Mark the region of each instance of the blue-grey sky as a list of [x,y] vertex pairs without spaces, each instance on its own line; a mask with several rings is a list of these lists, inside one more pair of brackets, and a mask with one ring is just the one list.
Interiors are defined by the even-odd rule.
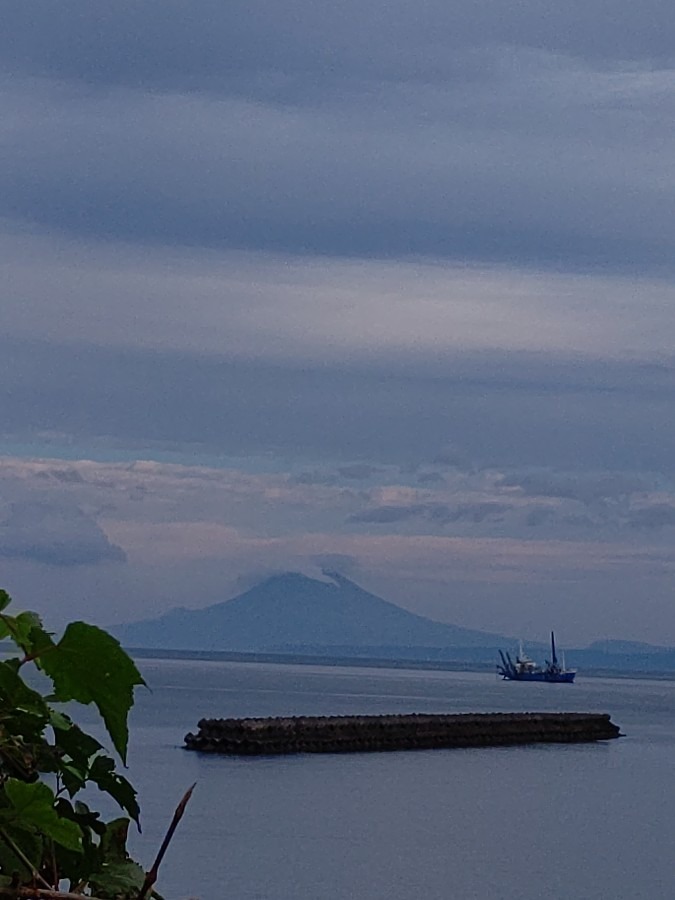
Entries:
[[675,644],[675,264],[675,20],[665,2],[420,2],[261,0],[234,2],[35,0],[0,3],[0,317],[0,580],[24,606],[35,606],[60,621],[77,614],[105,623],[146,616],[175,605],[199,606],[226,598],[255,578],[288,567],[314,573],[329,559],[365,586],[417,612],[466,626],[542,639],[552,626],[568,644],[619,636]]

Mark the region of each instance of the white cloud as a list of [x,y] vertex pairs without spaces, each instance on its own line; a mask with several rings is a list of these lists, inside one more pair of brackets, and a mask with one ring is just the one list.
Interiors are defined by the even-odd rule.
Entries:
[[61,238],[3,233],[0,237],[3,283],[3,332],[6,337],[188,352],[267,361],[366,361],[391,357],[418,361],[454,352],[479,351],[528,352],[592,358],[657,360],[669,358],[675,326],[675,290],[667,281],[542,273],[499,267],[478,268],[437,261],[368,261],[295,258],[258,253],[194,252],[92,244]]

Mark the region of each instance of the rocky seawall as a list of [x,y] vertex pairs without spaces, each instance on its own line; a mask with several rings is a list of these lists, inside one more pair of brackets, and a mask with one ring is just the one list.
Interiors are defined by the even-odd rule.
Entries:
[[331,753],[501,746],[538,743],[576,743],[608,740],[620,737],[620,731],[607,714],[583,713],[492,713],[488,714],[422,714],[367,716],[296,717],[229,719],[202,719],[198,724],[198,733],[185,736],[185,748],[196,751],[237,755],[272,755],[298,753]]

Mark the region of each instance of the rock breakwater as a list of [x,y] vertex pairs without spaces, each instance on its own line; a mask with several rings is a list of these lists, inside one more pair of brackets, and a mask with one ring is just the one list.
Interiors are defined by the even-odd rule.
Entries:
[[298,753],[331,753],[501,746],[537,743],[576,743],[608,740],[620,737],[620,731],[607,714],[585,713],[492,713],[488,714],[410,714],[406,715],[252,718],[236,719],[202,719],[198,724],[198,733],[185,736],[185,748],[196,751],[234,755],[272,755]]

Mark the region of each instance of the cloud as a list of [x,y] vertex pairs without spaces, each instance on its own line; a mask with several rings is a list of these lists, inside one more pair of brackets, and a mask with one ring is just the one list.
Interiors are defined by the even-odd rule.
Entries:
[[[576,470],[576,480],[583,483],[584,471],[625,470],[633,479],[645,471],[672,473],[675,461],[668,448],[675,443],[675,421],[669,412],[675,399],[673,367],[630,362],[599,362],[520,354],[451,352],[435,363],[428,358],[413,365],[401,358],[361,364],[355,360],[318,363],[222,358],[185,351],[168,352],[88,346],[82,342],[57,344],[11,340],[5,336],[0,341],[5,370],[0,405],[1,438],[6,448],[28,445],[34,455],[118,455],[125,459],[156,456],[177,461],[216,460],[220,456],[256,458],[264,468],[275,454],[296,461],[291,472],[313,471],[332,479],[338,466],[361,458],[373,464],[420,465],[434,458],[450,439],[459,443],[476,470],[499,469],[517,486],[525,467]],[[532,494],[551,487],[530,482]],[[644,439],[658,427],[658,440]],[[10,314],[2,319],[10,329]]]
[[628,521],[631,527],[638,529],[658,529],[675,526],[675,505],[664,503],[658,503],[631,509],[628,517]]
[[511,504],[492,501],[478,501],[471,503],[463,503],[453,506],[447,504],[431,502],[406,505],[385,505],[369,508],[351,515],[349,521],[356,523],[387,524],[401,522],[418,518],[441,525],[459,522],[481,523],[487,520],[500,521],[504,515],[514,508]]
[[95,520],[74,506],[41,501],[29,502],[12,504],[8,514],[0,524],[0,557],[62,567],[94,565],[111,562],[126,562],[126,555],[122,549],[110,541]]
[[357,523],[386,524],[394,523],[404,521],[415,518],[421,517],[428,511],[427,507],[421,504],[416,504],[408,506],[398,506],[386,505],[369,508],[353,514],[349,517],[349,521]]
[[[57,9],[47,0],[35,0],[29,10],[18,4],[8,9],[0,47],[6,66],[33,73],[48,73],[92,84],[198,89],[220,92],[225,88],[242,90],[266,74],[268,90],[302,90],[301,77],[313,84],[349,80],[448,80],[459,77],[456,58],[463,50],[485,47],[525,47],[574,56],[593,63],[670,61],[674,36],[668,9],[660,0],[646,0],[639,10],[628,0],[617,0],[609,17],[602,0],[577,1],[562,5],[549,0],[531,0],[507,7],[495,0],[461,0],[449,7],[440,0],[428,0],[420,11],[401,1],[360,3],[347,0],[338,8],[324,0],[290,0],[281,4],[266,0],[224,6],[214,0],[195,0],[188,15],[180,0],[147,0],[141,5],[124,0],[109,10],[102,29],[100,16],[86,0],[71,0]],[[481,70],[476,66],[468,75],[479,79]]]
[[316,564],[322,572],[327,571],[338,572],[343,575],[352,578],[358,578],[362,571],[360,560],[357,556],[344,553],[323,553],[312,558],[312,562]]
[[[0,458],[0,492],[7,502],[0,531],[4,587],[50,617],[87,615],[103,623],[157,614],[172,606],[201,606],[224,600],[271,573],[297,569],[315,576],[322,567],[339,570],[375,591],[415,611],[469,626],[508,632],[519,614],[526,636],[536,627],[544,635],[554,611],[564,603],[570,630],[593,637],[602,634],[608,618],[651,640],[672,632],[672,547],[659,527],[630,527],[627,510],[669,505],[670,516],[656,510],[660,522],[672,518],[673,491],[637,495],[611,519],[597,520],[590,532],[588,522],[572,522],[574,509],[585,509],[576,499],[548,498],[555,515],[533,528],[525,520],[542,503],[500,487],[499,471],[455,472],[446,484],[420,489],[410,472],[410,483],[396,481],[397,466],[383,467],[365,510],[363,493],[349,488],[350,479],[332,484],[293,484],[287,471],[253,471],[238,465],[179,465],[158,461],[114,462],[108,461]],[[650,621],[633,613],[639,585],[649,584]],[[126,565],[110,567],[101,564],[120,560],[126,555]],[[64,597],[56,610],[52,598]]]
[[551,507],[538,506],[529,510],[524,521],[528,527],[536,527],[550,523],[557,518],[557,510]]
[[432,462],[436,465],[461,469],[465,470],[470,468],[471,464],[465,452],[460,448],[453,444],[449,444],[434,456]]
[[445,483],[445,477],[439,473],[431,471],[432,472],[420,472],[417,476],[417,482],[422,485],[441,485]]
[[[188,87],[166,84],[164,92],[122,82],[113,90],[95,89],[91,77],[66,81],[38,66],[40,77],[22,77],[20,65],[0,83],[0,111],[9,128],[0,178],[0,212],[14,221],[79,237],[180,246],[259,250],[306,256],[403,258],[411,255],[570,272],[672,273],[673,230],[668,176],[674,141],[666,125],[675,109],[675,95],[669,70],[640,70],[624,62],[597,66],[548,51],[489,43],[452,55],[435,43],[433,58],[453,58],[447,77],[421,77],[428,47],[410,46],[408,72],[394,69],[361,79],[353,69],[341,76],[336,69],[317,82],[307,78],[307,68],[281,73],[259,58],[251,70],[233,65],[219,92],[200,77]],[[644,117],[650,119],[650,145],[645,148]],[[649,149],[650,166],[642,164]]]
[[[449,612],[448,579],[457,585],[457,614],[497,619],[519,608],[525,622],[548,618],[562,601],[586,622],[585,602],[600,623],[617,620],[609,600],[616,595],[625,620],[646,627],[630,603],[636,577],[657,579],[642,553],[653,551],[663,570],[651,596],[668,598],[652,612],[668,619],[669,532],[675,468],[674,253],[673,17],[662,0],[618,0],[609,17],[605,0],[429,1],[417,6],[402,2],[218,0],[120,0],[102,12],[88,0],[37,0],[8,9],[0,33],[0,116],[5,127],[0,182],[3,390],[0,394],[0,440],[8,456],[66,457],[0,465],[5,511],[3,568],[49,598],[52,581],[81,603],[105,590],[108,603],[163,605],[178,593],[219,600],[238,572],[313,565],[323,555],[354,557],[362,575]],[[121,558],[129,560],[104,579],[105,567],[35,561]]]
[[336,483],[337,479],[335,474],[329,472],[313,470],[297,472],[289,477],[289,482],[302,485],[332,485]]
[[352,480],[366,480],[378,474],[382,469],[366,463],[354,463],[347,466],[338,467],[338,474],[344,478]]
[[[6,288],[3,335],[8,338],[67,344],[78,343],[119,348],[288,364],[343,364],[348,353],[351,369],[379,365],[447,370],[453,367],[452,355],[500,353],[508,367],[511,354],[547,355],[572,378],[574,362],[592,360],[663,364],[667,375],[671,348],[666,337],[675,326],[672,286],[665,280],[538,272],[516,267],[477,267],[437,260],[342,260],[323,258],[310,263],[302,256],[139,248],[126,244],[106,246],[61,238],[0,232]],[[465,450],[458,452],[451,439],[437,457],[448,465],[463,466]],[[474,359],[475,370],[484,378],[487,370]],[[189,295],[191,315],[185,317],[185,301]],[[639,293],[640,322],[634,321]]]
[[459,522],[468,522],[478,524],[487,521],[501,521],[506,514],[513,510],[513,504],[491,501],[478,501],[470,503],[462,503],[453,508],[441,506],[431,508],[429,514],[431,519],[442,523]]
[[[125,245],[105,247],[52,237],[8,234],[1,241],[4,287],[2,352],[6,370],[0,405],[0,422],[11,424],[17,444],[30,435],[61,432],[64,442],[95,439],[147,453],[192,445],[213,453],[295,453],[304,446],[309,456],[302,467],[334,472],[336,464],[432,461],[465,471],[472,465],[671,470],[673,461],[667,449],[675,435],[669,411],[675,397],[675,369],[664,355],[675,324],[675,308],[666,284],[625,284],[593,278],[547,278],[526,272],[482,271],[435,262],[315,261],[259,255],[141,250]],[[587,319],[571,311],[594,297]],[[641,334],[635,324],[634,295],[639,297]],[[660,440],[644,441],[657,422]]]
[[626,497],[637,492],[642,492],[653,486],[654,479],[645,474],[613,472],[567,472],[542,471],[527,473],[512,473],[504,476],[502,483],[504,487],[517,487],[527,496],[535,496],[573,499],[588,505],[598,501],[610,500]]
[[45,472],[46,477],[54,478],[66,484],[75,484],[82,483],[83,479],[81,475],[78,471],[70,469],[61,469],[55,468],[49,472]]

